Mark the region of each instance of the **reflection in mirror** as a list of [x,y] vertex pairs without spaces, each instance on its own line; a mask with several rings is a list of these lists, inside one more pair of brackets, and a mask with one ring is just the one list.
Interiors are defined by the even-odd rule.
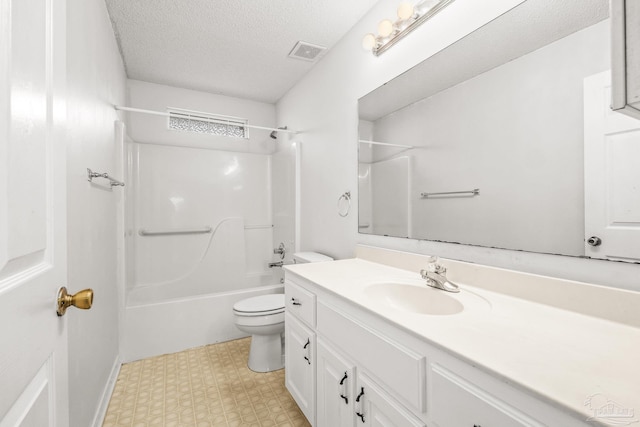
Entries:
[[[609,35],[608,0],[529,0],[359,100],[359,232],[521,250],[578,256],[585,256],[584,119],[584,78],[609,70]],[[421,193],[438,193],[465,192],[421,197]]]

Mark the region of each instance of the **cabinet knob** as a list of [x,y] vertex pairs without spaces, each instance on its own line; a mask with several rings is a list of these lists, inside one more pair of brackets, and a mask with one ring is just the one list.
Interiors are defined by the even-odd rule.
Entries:
[[292,305],[300,306],[303,304],[301,303],[296,299],[292,297],[291,299],[292,303]]

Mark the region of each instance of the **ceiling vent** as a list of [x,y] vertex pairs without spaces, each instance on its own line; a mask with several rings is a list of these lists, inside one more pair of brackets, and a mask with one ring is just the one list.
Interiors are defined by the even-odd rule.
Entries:
[[291,51],[288,56],[292,58],[308,61],[315,61],[325,52],[327,48],[322,46],[311,44],[306,42],[298,41]]

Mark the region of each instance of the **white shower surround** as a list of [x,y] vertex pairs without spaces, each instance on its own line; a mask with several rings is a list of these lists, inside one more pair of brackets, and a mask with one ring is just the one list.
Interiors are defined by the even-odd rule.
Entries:
[[[257,295],[282,292],[280,269],[270,269],[267,264],[280,258],[271,251],[282,240],[290,253],[294,246],[295,188],[295,146],[283,135],[279,135],[279,151],[275,153],[276,143],[263,132],[251,132],[249,140],[213,137],[208,140],[201,135],[166,130],[166,120],[130,114],[130,134],[136,141],[128,140],[128,159],[126,230],[126,284],[122,321],[122,360],[129,361],[247,336],[235,327],[232,306],[239,300]],[[132,105],[171,104],[202,111],[228,112],[274,126],[273,105],[130,81],[130,101]],[[212,233],[141,236],[140,229],[152,231],[190,229],[201,229],[211,227]]]
[[[271,203],[270,155],[133,143],[131,147],[134,172],[131,189],[133,195],[130,205],[135,211],[131,237],[135,242],[135,281],[128,284],[128,306],[176,298],[241,289],[272,283],[272,271],[266,266],[272,259],[272,243],[273,237]],[[167,235],[140,235],[140,230],[189,230],[210,227],[211,233]]]
[[[130,266],[126,290],[123,336],[123,360],[133,360],[206,344],[238,338],[247,335],[235,328],[231,307],[239,300],[257,295],[282,292],[279,270],[268,269],[268,263],[273,261],[274,234],[272,214],[272,173],[286,175],[287,167],[271,170],[272,156],[278,164],[291,153],[283,152],[273,155],[253,154],[157,145],[130,143],[133,172],[129,187],[131,216],[127,234],[130,250],[127,260]],[[210,225],[212,232],[203,234],[141,236],[138,230],[191,229]],[[292,224],[280,220],[279,229],[293,228]]]

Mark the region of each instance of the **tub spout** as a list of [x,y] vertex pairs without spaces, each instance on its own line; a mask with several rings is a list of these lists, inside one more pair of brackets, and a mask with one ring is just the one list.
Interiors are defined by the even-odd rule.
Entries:
[[282,267],[284,263],[283,261],[278,261],[280,262],[273,262],[268,264],[268,267],[271,268],[278,267]]

